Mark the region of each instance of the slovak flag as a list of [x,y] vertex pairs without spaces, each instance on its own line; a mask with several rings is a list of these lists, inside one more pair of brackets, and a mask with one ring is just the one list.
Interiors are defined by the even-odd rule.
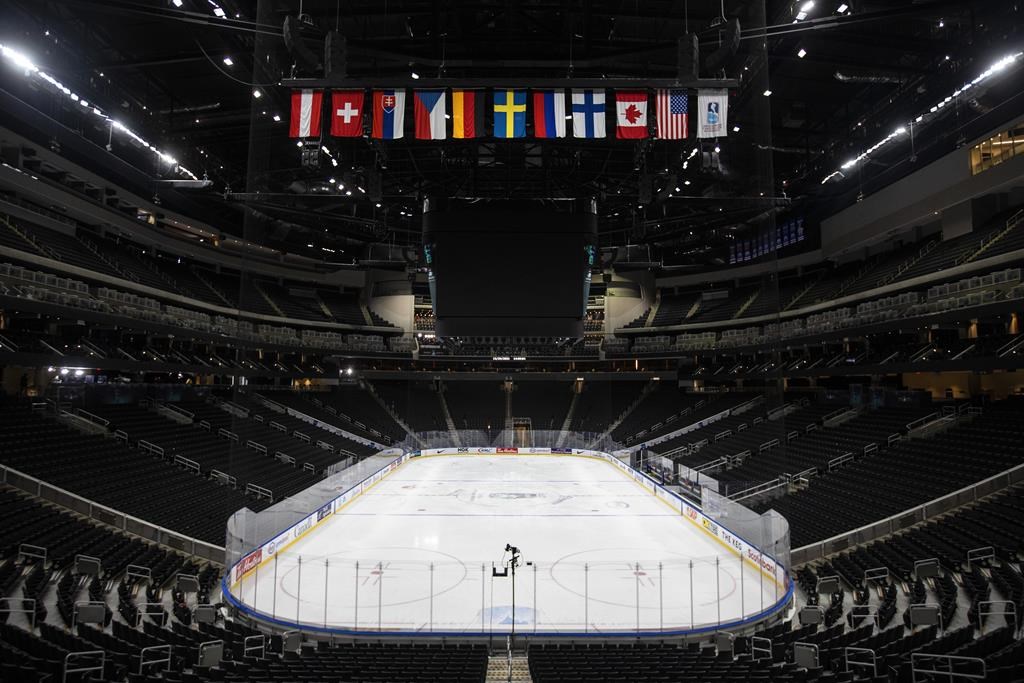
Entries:
[[415,138],[420,139],[429,139],[442,140],[446,138],[446,110],[445,91],[441,89],[435,90],[414,90]]
[[331,112],[331,135],[337,137],[360,137],[363,132],[362,120],[363,116],[364,94],[363,90],[332,91]]
[[534,133],[536,138],[562,138],[566,136],[565,113],[565,97],[564,90],[533,90],[533,107]]
[[323,90],[302,89],[292,91],[291,98],[291,113],[289,131],[289,136],[293,138],[320,137],[321,129],[321,117],[323,94]]
[[404,131],[405,91],[401,89],[373,90],[372,115],[372,137],[380,139],[397,139],[403,137]]
[[616,91],[616,115],[617,119],[616,134],[617,139],[638,139],[648,137],[647,113],[648,105],[648,96],[646,91]]
[[605,109],[605,94],[603,90],[581,89],[573,89],[572,96],[573,132],[575,138],[606,138]]

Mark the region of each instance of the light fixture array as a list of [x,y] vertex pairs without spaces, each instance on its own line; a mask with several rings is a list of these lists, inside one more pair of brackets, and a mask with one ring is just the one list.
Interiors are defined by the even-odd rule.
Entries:
[[[916,125],[925,123],[939,115],[940,111],[957,97],[1004,70],[1023,56],[1024,52],[1018,52],[1002,58],[976,77],[933,106],[926,112],[915,117],[910,125]],[[880,148],[889,144],[907,133],[907,127],[901,124],[891,133],[854,158],[842,164],[839,170],[834,171],[828,175],[821,181],[822,186],[835,178],[845,177],[843,171],[850,170]]]
[[91,104],[55,78],[41,69],[26,55],[5,45],[0,42],[0,55],[14,66],[24,71],[26,77],[33,77],[42,80],[86,110],[90,110],[96,116],[108,122],[112,129],[124,134],[142,146],[148,149],[176,170],[194,180],[198,180],[197,176],[187,168],[183,166],[171,155],[161,150],[133,131],[120,121],[113,119],[95,104]]

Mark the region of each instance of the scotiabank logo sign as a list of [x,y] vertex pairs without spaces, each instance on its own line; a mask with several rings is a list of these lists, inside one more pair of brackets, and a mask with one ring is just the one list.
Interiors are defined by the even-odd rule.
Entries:
[[752,549],[748,549],[747,554],[748,558],[766,572],[774,575],[776,570],[775,562],[765,557],[760,553]]
[[262,556],[262,548],[260,548],[246,556],[236,565],[235,572],[235,581],[237,581],[254,568],[261,562]]

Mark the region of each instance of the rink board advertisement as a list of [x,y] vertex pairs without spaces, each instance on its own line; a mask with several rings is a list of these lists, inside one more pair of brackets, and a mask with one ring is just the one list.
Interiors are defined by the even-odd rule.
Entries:
[[[554,448],[518,448],[512,447],[492,448],[447,447],[426,449],[405,454],[322,506],[298,522],[262,544],[240,559],[225,577],[225,584],[230,576],[231,589],[276,555],[315,529],[359,496],[412,458],[424,456],[523,455],[560,455],[595,458],[610,463],[698,528],[715,539],[733,553],[742,557],[788,593],[791,585],[785,567],[750,543],[705,515],[701,510],[673,492],[665,488],[646,475],[630,467],[619,459],[604,452],[584,449]],[[231,593],[225,586],[225,593]]]
[[412,455],[403,455],[319,508],[295,524],[280,533],[243,557],[234,567],[231,574],[232,588],[262,564],[271,560],[273,556],[301,538],[372,486],[396,469]]

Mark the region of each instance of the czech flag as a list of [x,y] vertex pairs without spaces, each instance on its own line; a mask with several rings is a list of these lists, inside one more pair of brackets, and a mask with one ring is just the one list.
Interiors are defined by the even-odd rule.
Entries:
[[446,138],[446,106],[444,90],[415,90],[414,97],[415,136],[418,139],[429,139],[442,140]]
[[404,131],[405,91],[400,89],[390,89],[386,90],[374,90],[372,108],[372,137],[380,139],[397,139],[403,137]]
[[512,138],[525,137],[526,107],[526,90],[495,90],[494,95],[494,136],[498,138]]
[[452,114],[453,130],[452,137],[458,139],[465,139],[481,137],[484,135],[484,94],[483,90],[461,89],[452,89]]
[[291,98],[291,111],[289,131],[289,136],[293,138],[320,137],[321,125],[323,90],[302,89],[292,91]]
[[562,138],[566,136],[565,100],[564,90],[534,90],[533,95],[533,109],[534,133],[536,138]]

